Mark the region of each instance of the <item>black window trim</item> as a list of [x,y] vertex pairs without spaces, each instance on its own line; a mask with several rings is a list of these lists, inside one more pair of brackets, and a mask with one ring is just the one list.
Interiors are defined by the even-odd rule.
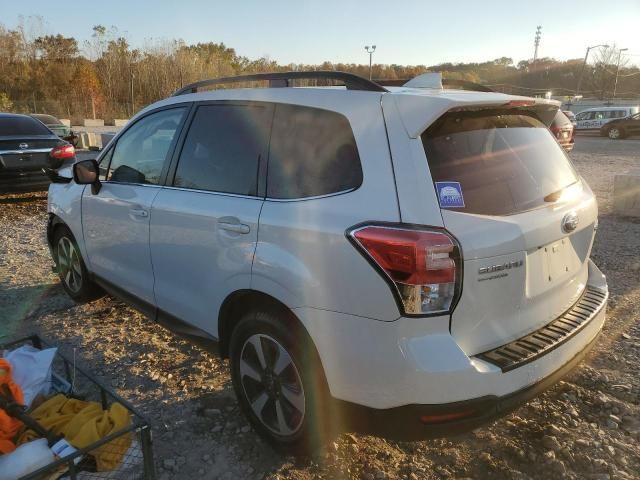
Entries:
[[107,149],[100,153],[96,160],[98,163],[111,152],[114,152],[121,137],[135,125],[142,120],[155,113],[176,108],[186,108],[186,113],[177,129],[178,135],[174,137],[171,144],[161,172],[159,180],[157,184],[150,184],[127,182],[122,182],[110,180],[106,180],[113,159],[113,155],[109,158],[109,162],[105,169],[105,180],[100,182],[121,185],[129,185],[156,188],[165,186],[170,165],[174,155],[178,140],[185,130],[185,126],[190,116],[193,109],[193,102],[181,102],[156,108],[147,112],[140,117],[136,118],[135,122],[131,122],[117,134]]
[[[164,187],[176,190],[188,191],[239,198],[258,199],[264,200],[266,196],[266,184],[267,162],[267,158],[269,154],[273,123],[273,119],[276,103],[268,101],[238,100],[207,100],[193,102],[191,110],[185,119],[183,128],[173,153],[164,183]],[[208,105],[221,106],[256,106],[265,107],[271,109],[271,116],[269,128],[269,137],[264,154],[260,156],[258,164],[257,187],[256,195],[247,195],[228,192],[221,192],[209,190],[178,186],[174,185],[176,172],[180,157],[184,148],[185,141],[199,107]]]

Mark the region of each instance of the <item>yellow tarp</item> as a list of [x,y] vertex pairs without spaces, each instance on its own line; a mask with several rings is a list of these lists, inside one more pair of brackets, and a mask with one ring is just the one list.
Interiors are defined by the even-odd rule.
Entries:
[[[119,431],[129,426],[131,422],[128,410],[119,403],[113,403],[108,410],[103,410],[99,402],[89,402],[68,398],[60,394],[49,399],[31,412],[31,416],[35,419],[45,428],[63,436],[72,446],[79,449],[84,448],[112,433]],[[89,453],[95,457],[98,471],[109,471],[118,468],[124,455],[131,445],[131,433],[119,437]],[[33,431],[27,431],[20,436],[19,445],[37,437]]]

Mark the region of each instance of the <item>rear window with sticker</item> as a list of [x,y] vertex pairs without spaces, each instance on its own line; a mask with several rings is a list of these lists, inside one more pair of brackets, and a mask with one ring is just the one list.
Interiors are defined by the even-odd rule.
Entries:
[[556,200],[560,191],[579,180],[566,154],[543,123],[533,116],[501,110],[484,110],[471,112],[453,112],[445,114],[422,134],[422,141],[441,208],[477,214],[494,215],[511,215],[536,208]]

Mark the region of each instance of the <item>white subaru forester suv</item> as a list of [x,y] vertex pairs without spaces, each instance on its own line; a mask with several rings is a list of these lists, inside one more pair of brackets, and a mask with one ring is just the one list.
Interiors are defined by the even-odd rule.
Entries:
[[[582,358],[603,326],[608,292],[605,278],[589,258],[597,222],[596,199],[547,128],[558,108],[557,102],[501,94],[427,88],[388,87],[342,72],[291,72],[209,80],[193,84],[139,112],[95,159],[73,165],[73,180],[60,178],[49,189],[48,241],[64,288],[77,301],[88,301],[106,290],[162,323],[218,341],[222,355],[230,358],[233,383],[240,405],[256,430],[278,447],[297,451],[315,443],[326,432],[358,412],[361,423],[386,435],[442,435],[474,427],[512,409],[555,382]],[[240,81],[269,81],[269,88],[222,89],[197,92],[198,88]],[[296,79],[342,82],[342,87],[291,88]]]

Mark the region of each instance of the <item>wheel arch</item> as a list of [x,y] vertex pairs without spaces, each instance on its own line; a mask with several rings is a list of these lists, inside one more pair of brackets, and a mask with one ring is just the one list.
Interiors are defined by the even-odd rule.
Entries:
[[70,230],[73,236],[73,233],[67,224],[60,217],[53,213],[49,213],[47,228],[47,241],[50,247],[53,247],[53,241],[56,233],[59,228],[65,227]]
[[291,309],[281,301],[270,295],[256,290],[248,289],[234,291],[226,297],[221,306],[218,318],[218,336],[220,348],[220,355],[224,358],[229,357],[229,344],[234,329],[241,316],[250,311],[260,309],[265,309],[274,313],[290,328],[294,328],[302,331],[316,348],[307,330],[304,325]]

